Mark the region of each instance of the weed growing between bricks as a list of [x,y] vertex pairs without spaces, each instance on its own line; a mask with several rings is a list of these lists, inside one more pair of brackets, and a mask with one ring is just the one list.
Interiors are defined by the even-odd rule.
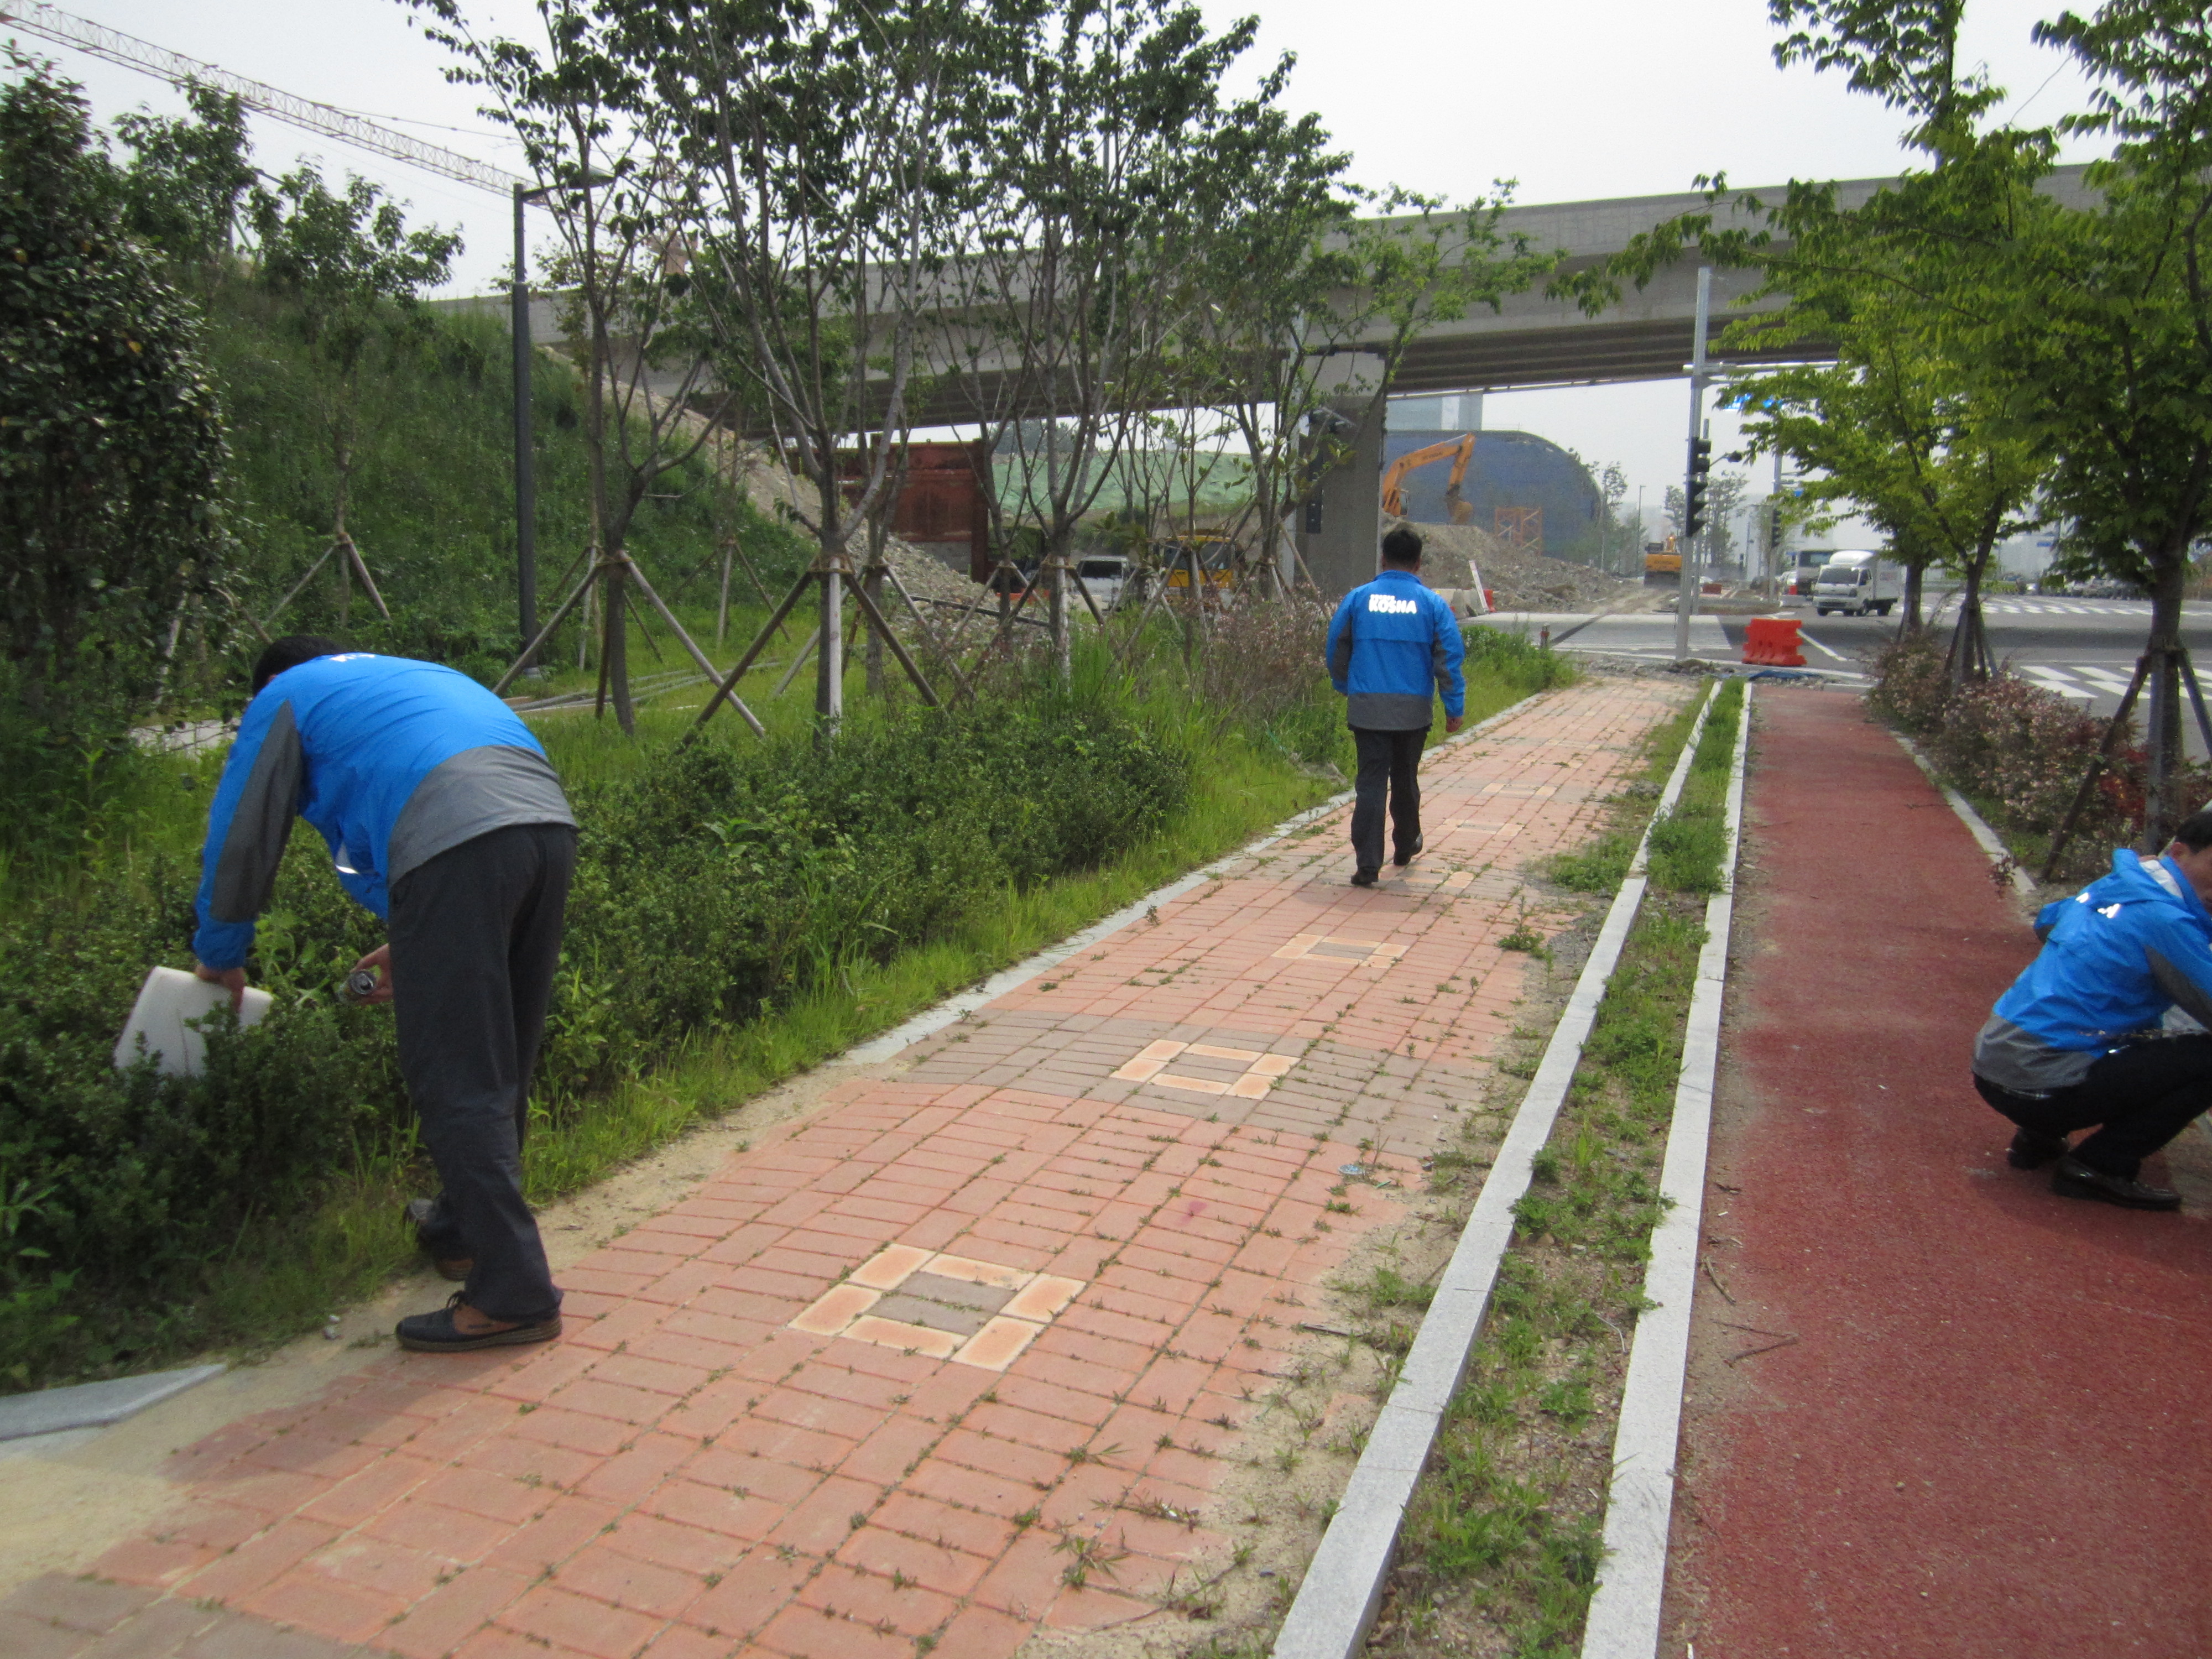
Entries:
[[[1725,798],[1742,689],[1732,684],[1717,700],[1675,811],[1654,829],[1651,888],[1611,981],[1549,1143],[1537,1156],[1513,1247],[1503,1263],[1480,1342],[1412,1506],[1370,1651],[1390,1656],[1474,1655],[1547,1659],[1574,1653],[1599,1569],[1613,1436],[1652,1228],[1659,1218],[1658,1181],[1680,1062],[1683,1031],[1704,932],[1702,897],[1720,884]],[[1644,777],[1622,792],[1615,834],[1635,822],[1679,753],[1689,721],[1680,718],[1654,733]],[[1377,1304],[1402,1309],[1405,1341],[1428,1289],[1378,1273],[1369,1290]],[[1436,1158],[1434,1182],[1440,1187],[1488,1166],[1488,1144],[1478,1139]],[[1546,1034],[1523,1028],[1499,1078],[1533,1073]],[[1563,997],[1587,947],[1551,967],[1552,988]]]

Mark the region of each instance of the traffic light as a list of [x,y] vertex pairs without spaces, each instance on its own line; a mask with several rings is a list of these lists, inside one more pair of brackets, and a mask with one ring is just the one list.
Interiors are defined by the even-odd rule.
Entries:
[[1689,442],[1689,460],[1686,484],[1684,540],[1692,540],[1697,537],[1705,525],[1705,511],[1712,447],[1711,440],[1693,437]]

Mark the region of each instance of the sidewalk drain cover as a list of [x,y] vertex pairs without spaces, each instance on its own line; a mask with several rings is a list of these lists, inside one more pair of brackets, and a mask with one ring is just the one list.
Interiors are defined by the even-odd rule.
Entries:
[[[1298,1064],[1297,1056],[1209,1044],[1164,1040],[1151,1043],[1110,1074],[1115,1079],[1139,1082],[1182,1091],[1249,1099],[1263,1098],[1279,1080]],[[1171,1060],[1178,1063],[1178,1072],[1170,1073],[1164,1069]]]
[[1004,1370],[1085,1287],[1086,1281],[1033,1273],[896,1243],[885,1248],[790,1322],[791,1328],[817,1334],[848,1338],[990,1370]]
[[1301,933],[1273,952],[1276,958],[1286,960],[1309,959],[1315,957],[1381,968],[1401,957],[1407,948],[1405,941],[1358,940]]

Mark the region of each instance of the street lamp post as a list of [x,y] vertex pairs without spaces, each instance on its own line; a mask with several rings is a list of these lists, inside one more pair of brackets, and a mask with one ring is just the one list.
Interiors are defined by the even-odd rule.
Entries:
[[534,460],[532,424],[532,338],[525,227],[525,204],[544,198],[545,191],[529,189],[519,183],[513,188],[514,261],[511,299],[511,331],[513,348],[514,474],[520,650],[526,655],[538,634]]
[[514,276],[511,289],[511,332],[513,349],[514,477],[517,545],[517,587],[521,661],[517,666],[526,670],[528,655],[538,633],[535,538],[535,489],[532,401],[532,340],[526,264],[525,206],[544,204],[556,194],[586,190],[612,181],[614,174],[589,173],[574,182],[527,187],[518,182],[514,187]]

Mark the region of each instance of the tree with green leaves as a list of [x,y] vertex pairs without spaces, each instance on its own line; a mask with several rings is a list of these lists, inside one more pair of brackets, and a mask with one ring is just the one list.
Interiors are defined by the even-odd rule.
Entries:
[[2179,796],[2184,684],[2200,719],[2212,731],[2179,631],[2191,552],[2212,535],[2212,23],[2201,6],[2173,0],[2115,0],[2086,18],[2069,12],[2039,29],[2039,39],[2069,48],[2095,88],[2091,110],[2061,122],[2062,130],[2112,140],[2112,155],[2087,169],[2093,204],[2039,213],[2017,258],[1976,259],[1963,333],[2009,420],[2052,462],[2045,492],[2052,518],[2061,524],[2061,568],[2119,576],[2148,587],[2154,608],[2142,666],[2151,770],[2145,844],[2159,847],[2185,811]]
[[986,183],[962,221],[944,286],[969,321],[946,337],[947,372],[968,393],[985,436],[1012,446],[1008,477],[996,509],[1002,547],[1013,524],[1032,526],[1040,548],[1054,655],[1066,672],[1072,599],[1079,590],[1070,556],[1079,526],[1096,506],[1150,410],[1179,403],[1170,382],[1176,348],[1203,298],[1187,278],[1201,258],[1203,206],[1224,196],[1217,181],[1249,160],[1233,137],[1248,119],[1262,119],[1281,88],[1281,66],[1245,101],[1224,96],[1224,75],[1250,45],[1257,23],[1242,19],[1218,35],[1185,0],[1141,0],[1108,8],[1081,0],[1042,0],[1009,10],[993,119],[981,129],[975,165]]
[[[1424,328],[1486,306],[1492,310],[1557,267],[1558,255],[1539,252],[1501,225],[1512,186],[1499,182],[1490,197],[1458,206],[1399,189],[1370,197],[1341,189],[1301,209],[1293,199],[1243,220],[1208,214],[1210,258],[1192,266],[1202,301],[1191,309],[1208,342],[1182,371],[1191,395],[1226,409],[1243,439],[1253,471],[1255,500],[1272,550],[1322,474],[1343,461],[1350,441],[1329,408],[1343,394],[1328,373],[1332,357],[1350,349],[1376,360],[1373,385],[1358,389],[1378,400],[1386,395],[1411,341]],[[1243,250],[1274,240],[1289,256],[1268,264],[1248,261]],[[1380,216],[1356,221],[1351,212],[1360,204],[1381,209]],[[1330,155],[1327,177],[1333,179],[1346,158]],[[1321,136],[1316,126],[1309,144],[1316,158]]]
[[[2201,7],[2175,0],[2114,0],[2087,18],[2070,13],[2038,28],[2039,40],[2071,50],[2095,87],[2091,110],[2060,121],[2057,131],[2111,138],[2112,155],[2087,168],[2090,200],[2070,206],[2044,188],[2054,166],[2057,133],[1977,125],[2000,94],[1983,78],[1957,74],[1957,3],[1876,4],[1874,0],[1773,0],[1777,20],[1797,27],[1778,54],[1841,70],[1912,119],[1908,138],[1934,159],[1851,216],[1897,260],[1876,266],[1881,287],[1939,356],[1980,429],[2041,461],[2041,510],[2060,526],[2061,569],[2130,579],[2150,589],[2154,611],[2136,680],[2148,690],[2149,779],[2145,843],[2160,846],[2178,817],[2182,687],[2195,681],[2179,631],[2191,550],[2212,530],[2212,296],[2205,268],[2212,239],[2212,30]],[[2136,696],[2130,691],[2108,731],[2104,756],[2116,749]]]
[[122,185],[94,137],[80,89],[9,51],[6,64],[15,78],[0,88],[0,653],[4,653],[8,745],[30,757],[112,737],[156,692],[189,605],[220,590],[230,548],[220,513],[226,450],[220,408],[203,362],[198,313],[166,282],[155,259],[128,235]]
[[678,110],[660,100],[662,69],[678,54],[679,9],[634,0],[537,0],[541,40],[477,34],[456,0],[404,0],[433,19],[424,32],[456,56],[448,78],[479,88],[487,100],[482,112],[514,131],[560,238],[547,274],[563,292],[562,325],[584,372],[582,426],[589,479],[590,541],[568,569],[584,574],[499,684],[503,690],[568,615],[598,606],[600,712],[611,703],[623,732],[635,731],[627,657],[629,625],[640,592],[696,665],[712,678],[720,672],[664,604],[627,544],[641,507],[701,454],[735,401],[714,383],[708,331],[691,270],[702,181],[679,163]]
[[1726,395],[1741,410],[1754,452],[1784,453],[1808,472],[1797,494],[1802,514],[1850,511],[1875,526],[1886,536],[1890,557],[1908,573],[1902,633],[1919,629],[1923,574],[1932,563],[1958,573],[1963,586],[1946,665],[1954,684],[1985,678],[1996,668],[1983,620],[1981,596],[1999,544],[2040,522],[2037,501],[2046,468],[2036,451],[1964,389],[1963,374],[1924,353],[1910,321],[1875,305],[1832,327],[1847,342],[1836,365],[1796,366],[1734,377]]
[[1200,239],[1184,273],[1195,302],[1185,305],[1167,376],[1190,408],[1215,410],[1249,473],[1250,500],[1247,528],[1255,552],[1251,568],[1263,593],[1273,592],[1291,512],[1310,485],[1304,475],[1307,416],[1321,406],[1319,346],[1358,319],[1343,316],[1342,295],[1358,290],[1360,275],[1350,242],[1361,196],[1341,179],[1350,156],[1330,148],[1328,136],[1312,114],[1295,118],[1279,106],[1279,81],[1223,131],[1188,207]]
[[[2049,191],[2057,132],[1981,126],[2000,90],[1958,70],[1959,0],[1771,0],[1771,15],[1789,30],[1777,58],[1836,70],[1908,117],[1907,139],[1932,161],[1845,213],[1826,187],[1798,185],[1759,232],[1717,240],[1766,265],[1778,290],[1826,278],[1879,299],[1937,366],[1941,393],[1966,400],[1974,430],[2040,465],[2039,509],[2061,527],[2062,568],[2138,580],[2152,592],[2153,618],[2136,681],[2148,687],[2149,776],[2145,844],[2159,846],[2178,818],[2182,687],[2195,681],[2179,631],[2190,554],[2212,528],[2212,23],[2188,0],[2114,0],[2087,17],[2069,13],[2038,29],[2039,40],[2069,48],[2096,88],[2091,109],[2060,122],[2058,131],[2111,138],[2112,155],[2087,169],[2092,199],[2071,206]],[[2136,697],[2131,689],[2108,731],[2100,764],[2116,750]],[[1827,264],[1814,270],[1796,243],[1826,250]]]
[[316,167],[304,162],[270,190],[256,189],[249,204],[262,282],[295,304],[298,325],[308,348],[331,372],[322,410],[335,477],[331,545],[292,591],[295,595],[327,560],[337,559],[339,623],[347,619],[352,577],[357,574],[380,612],[390,617],[370,570],[346,527],[353,478],[362,460],[364,435],[358,414],[360,372],[372,348],[405,350],[420,342],[427,321],[416,310],[421,291],[442,282],[460,245],[459,234],[434,228],[407,229],[404,210],[374,184],[350,174],[342,192],[328,189]]
[[[812,486],[813,507],[796,511],[819,549],[814,566],[753,648],[757,652],[809,585],[819,596],[815,653],[817,717],[826,734],[842,718],[843,605],[848,596],[928,702],[938,696],[890,629],[881,608],[883,532],[902,478],[911,395],[922,372],[920,319],[932,303],[951,217],[975,198],[961,154],[982,142],[978,111],[1000,72],[1003,23],[997,9],[948,0],[840,0],[820,8],[679,0],[654,9],[668,31],[649,70],[678,167],[700,191],[696,290],[720,374],[772,434],[779,458]],[[872,525],[865,571],[854,568],[854,540]]]
[[1623,277],[1641,283],[1694,246],[1700,260],[1758,270],[1764,279],[1721,336],[1720,349],[1832,362],[1732,375],[1729,398],[1752,414],[1756,450],[1786,453],[1815,472],[1802,496],[1814,507],[1847,501],[1887,532],[1914,584],[1905,626],[1917,623],[1919,573],[1931,560],[1954,568],[1965,580],[1950,658],[1954,676],[1978,678],[1991,668],[1979,596],[1998,541],[2039,520],[2033,507],[2045,471],[2038,447],[2018,429],[2014,390],[1994,382],[1973,325],[1990,298],[1983,274],[2019,258],[2057,206],[2035,187],[2050,168],[2047,136],[1978,130],[1977,122],[2002,94],[1980,74],[1960,74],[1957,63],[1963,0],[1771,0],[1770,15],[1789,32],[1775,48],[1777,61],[1836,70],[1907,118],[1905,142],[1929,160],[1857,204],[1844,203],[1833,184],[1793,181],[1778,200],[1729,194],[1724,179],[1711,180],[1705,208],[1656,227],[1607,264],[1559,284],[1595,310],[1613,302]]
[[133,161],[124,175],[127,221],[133,234],[163,251],[180,264],[211,275],[233,251],[248,194],[258,176],[250,160],[251,148],[242,105],[236,95],[188,82],[184,88],[191,117],[166,117],[137,111],[118,118],[115,128]]

